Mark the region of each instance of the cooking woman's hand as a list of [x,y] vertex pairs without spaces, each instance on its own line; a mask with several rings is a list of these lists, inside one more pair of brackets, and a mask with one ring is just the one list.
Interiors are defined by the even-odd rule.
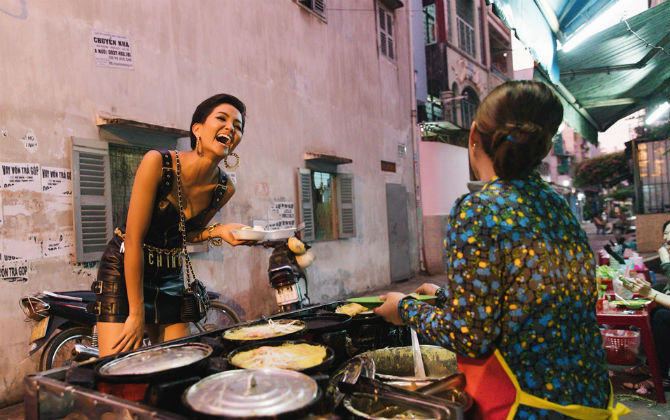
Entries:
[[144,333],[144,314],[139,315],[129,315],[125,322],[120,336],[112,347],[113,353],[118,353],[137,349],[142,346]]
[[420,295],[435,295],[436,291],[440,288],[439,286],[431,283],[424,283],[421,285],[413,292]]
[[404,323],[400,317],[398,309],[398,302],[407,295],[401,293],[395,292],[391,292],[387,294],[380,296],[380,299],[385,302],[381,306],[374,309],[374,313],[384,318],[386,321],[395,325],[403,325]]

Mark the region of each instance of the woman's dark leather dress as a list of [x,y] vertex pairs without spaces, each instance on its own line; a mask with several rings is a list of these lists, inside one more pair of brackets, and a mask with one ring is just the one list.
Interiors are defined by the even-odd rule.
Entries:
[[[169,151],[160,151],[163,159],[162,178],[157,194],[149,228],[144,239],[144,272],[143,281],[145,320],[146,324],[172,324],[181,322],[180,314],[184,285],[181,260],[182,236],[179,230],[179,210],[167,197],[176,181],[176,173],[172,165],[172,158]],[[114,236],[108,243],[101,259],[96,280],[91,287],[96,293],[96,302],[92,310],[97,316],[98,322],[125,322],[129,312],[129,308],[124,271],[124,256],[123,241],[125,227],[115,230]],[[186,221],[186,232],[202,229],[205,225],[204,215],[210,210],[218,208],[227,188],[228,179],[224,172],[219,171],[219,182],[215,189],[210,206],[197,215]]]

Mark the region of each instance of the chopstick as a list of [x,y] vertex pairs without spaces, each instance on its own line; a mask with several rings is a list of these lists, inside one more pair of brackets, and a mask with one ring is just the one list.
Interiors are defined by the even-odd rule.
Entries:
[[614,295],[619,299],[625,303],[627,305],[631,303],[634,303],[620,296],[615,292]]

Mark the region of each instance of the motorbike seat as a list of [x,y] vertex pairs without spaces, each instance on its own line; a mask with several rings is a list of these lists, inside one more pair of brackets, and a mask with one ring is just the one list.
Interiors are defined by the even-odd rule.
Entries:
[[89,290],[78,290],[76,291],[67,291],[57,292],[43,291],[42,293],[51,299],[56,300],[61,300],[64,302],[72,301],[70,302],[82,302],[84,303],[95,302],[96,296],[94,292]]

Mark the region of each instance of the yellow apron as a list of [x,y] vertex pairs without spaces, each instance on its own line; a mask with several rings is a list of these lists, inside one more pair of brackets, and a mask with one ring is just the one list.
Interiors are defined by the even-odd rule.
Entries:
[[[466,376],[466,390],[473,398],[478,405],[476,416],[488,419],[505,418],[509,420],[514,418],[520,405],[555,411],[572,418],[583,420],[618,420],[621,416],[631,413],[629,409],[621,403],[614,404],[613,393],[610,386],[610,396],[607,409],[588,407],[574,404],[564,406],[532,395],[522,390],[515,375],[508,366],[501,353],[496,349],[491,357],[484,359],[474,359],[458,356],[459,368]],[[490,389],[495,389],[495,395],[491,398]]]

